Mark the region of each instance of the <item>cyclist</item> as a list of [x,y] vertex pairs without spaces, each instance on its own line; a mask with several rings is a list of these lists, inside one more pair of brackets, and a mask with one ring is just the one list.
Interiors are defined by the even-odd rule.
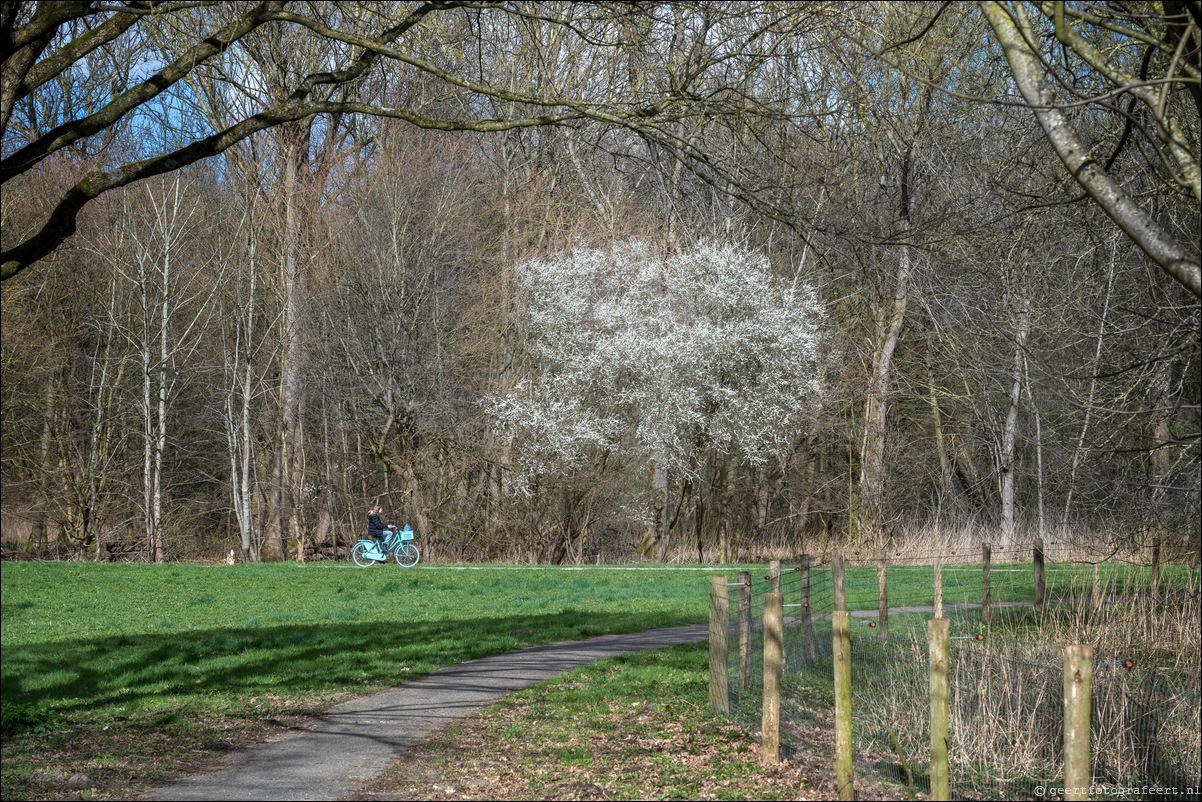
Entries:
[[386,549],[395,528],[393,525],[385,525],[380,518],[382,511],[381,505],[376,505],[369,511],[368,518],[368,537],[376,541],[381,550]]

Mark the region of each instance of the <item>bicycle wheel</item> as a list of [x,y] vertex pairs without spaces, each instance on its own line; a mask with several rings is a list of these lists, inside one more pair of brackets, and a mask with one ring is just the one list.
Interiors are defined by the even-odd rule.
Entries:
[[412,567],[417,564],[419,557],[419,552],[417,546],[412,543],[402,543],[394,553],[396,561],[399,565],[406,567]]
[[369,567],[376,562],[367,556],[369,545],[361,540],[352,548],[352,557],[355,563],[361,567]]

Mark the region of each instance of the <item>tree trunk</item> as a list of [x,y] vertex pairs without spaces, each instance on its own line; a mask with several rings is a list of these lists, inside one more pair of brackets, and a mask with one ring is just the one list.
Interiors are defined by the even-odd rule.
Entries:
[[299,211],[298,186],[300,162],[305,157],[292,129],[286,129],[286,136],[293,140],[283,150],[285,172],[284,181],[284,220],[282,250],[282,283],[284,299],[280,389],[282,418],[279,525],[278,540],[272,549],[282,559],[286,559],[288,549],[284,539],[296,535],[295,507],[300,497],[299,443],[301,420],[301,353],[300,334],[301,294],[298,253],[299,245]]
[[46,404],[42,422],[42,429],[40,441],[40,507],[35,516],[29,539],[25,548],[26,553],[35,545],[42,551],[48,550],[47,521],[48,517],[47,508],[50,498],[50,480],[51,474],[50,449],[53,438],[53,422],[56,403],[56,379],[51,375],[46,386]]
[[658,561],[662,561],[666,555],[669,539],[667,513],[668,477],[661,458],[655,458],[652,462],[652,483],[651,496],[648,508],[645,531],[639,551],[647,556],[652,556]]
[[951,491],[952,477],[951,465],[945,443],[942,416],[940,409],[932,364],[932,343],[928,337],[927,360],[926,360],[929,401],[931,409],[935,443],[940,469],[938,488],[940,504],[948,499]]
[[888,300],[878,319],[876,344],[866,403],[859,489],[859,540],[868,547],[882,547],[885,539],[882,529],[882,507],[885,477],[884,462],[886,422],[892,370],[892,361],[903,323],[907,302],[907,283],[912,264],[912,248],[903,244],[900,258],[893,297]]
[[1024,352],[1023,361],[1023,378],[1029,404],[1031,408],[1035,430],[1036,479],[1037,523],[1038,537],[1042,540],[1046,540],[1045,491],[1041,416],[1038,406],[1034,400],[1029,373],[1027,356]]
[[143,475],[142,500],[143,534],[145,538],[148,560],[159,563],[160,559],[152,514],[154,493],[153,480],[153,451],[154,433],[152,397],[152,368],[149,335],[150,323],[150,303],[148,295],[148,279],[143,264],[139,276],[143,336],[140,344],[142,375],[142,386],[141,407],[143,430]]
[[257,250],[258,236],[252,196],[247,216],[247,288],[244,302],[239,296],[234,316],[234,353],[226,356],[228,385],[225,406],[228,456],[230,461],[230,488],[232,504],[238,527],[243,554],[249,561],[258,562],[261,558],[260,539],[254,515],[254,489],[252,484],[251,469],[256,458],[254,440],[251,430],[251,405],[254,382],[251,357],[254,336],[257,278]]
[[162,297],[160,305],[158,384],[155,440],[154,445],[152,526],[155,534],[154,559],[157,564],[166,560],[163,536],[162,518],[163,496],[162,491],[163,459],[166,442],[166,424],[167,406],[168,332],[170,317],[170,247],[165,247],[162,271]]
[[733,483],[729,479],[729,473],[725,456],[718,471],[718,486],[717,490],[718,506],[713,519],[713,525],[717,531],[718,551],[718,564],[728,564],[731,545]]
[[1005,423],[1000,457],[1001,485],[1001,540],[1004,549],[1014,545],[1016,535],[1015,512],[1015,457],[1018,423],[1018,412],[1020,404],[1023,374],[1022,370],[1027,338],[1029,313],[1025,299],[1018,313],[1016,322],[1013,364],[1011,374],[1012,384],[1009,396],[1010,404]]
[[264,523],[261,551],[261,558],[265,561],[278,561],[284,559],[283,546],[283,531],[281,527],[281,516],[283,472],[282,440],[275,445],[275,458],[272,463],[272,479],[267,491],[266,510],[263,517]]
[[[103,559],[103,545],[97,518],[99,514],[98,506],[103,483],[97,475],[99,454],[105,440],[103,433],[106,426],[108,371],[111,354],[111,347],[116,335],[115,329],[116,273],[110,280],[110,301],[106,322],[105,348],[103,356],[97,355],[100,366],[99,381],[93,381],[91,389],[95,399],[87,466],[88,504],[86,519],[94,534],[94,559],[98,562]],[[95,365],[93,365],[93,377],[95,374]]]

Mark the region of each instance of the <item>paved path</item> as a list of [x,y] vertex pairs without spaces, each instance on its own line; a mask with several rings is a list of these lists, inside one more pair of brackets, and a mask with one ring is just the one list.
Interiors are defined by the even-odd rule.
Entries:
[[483,658],[438,670],[419,680],[332,707],[305,731],[284,736],[225,757],[206,773],[181,779],[171,786],[146,793],[141,799],[166,800],[331,800],[354,794],[395,760],[400,751],[411,746],[432,732],[508,694],[546,680],[572,668],[616,655],[708,640],[708,625],[700,624],[551,644]]

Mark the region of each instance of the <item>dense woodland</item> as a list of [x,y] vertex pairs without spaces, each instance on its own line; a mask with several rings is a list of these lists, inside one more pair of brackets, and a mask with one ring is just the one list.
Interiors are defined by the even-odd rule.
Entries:
[[1137,551],[1155,543],[1196,560],[1199,546],[1199,46],[1199,3],[237,3],[6,3],[3,12],[3,532],[5,552],[164,561],[238,554],[245,560],[344,558],[374,502],[416,531],[425,557],[440,560],[726,560],[846,545],[901,548],[919,538],[1008,544],[1040,537]]

